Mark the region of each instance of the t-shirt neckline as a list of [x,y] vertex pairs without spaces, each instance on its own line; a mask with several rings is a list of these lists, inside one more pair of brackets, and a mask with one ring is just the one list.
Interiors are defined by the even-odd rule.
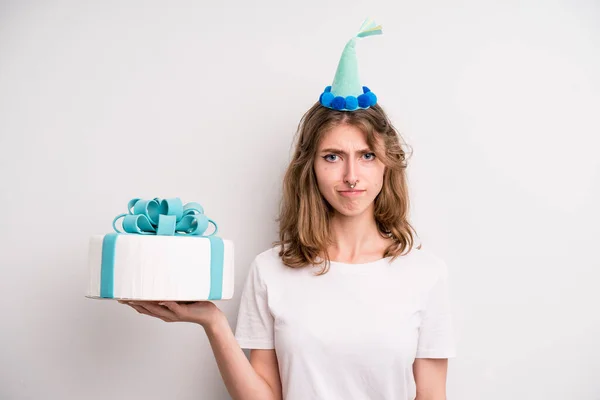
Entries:
[[388,256],[380,259],[367,262],[359,263],[349,263],[332,260],[330,262],[330,267],[335,270],[339,272],[368,271],[373,268],[380,267],[388,265],[392,257]]

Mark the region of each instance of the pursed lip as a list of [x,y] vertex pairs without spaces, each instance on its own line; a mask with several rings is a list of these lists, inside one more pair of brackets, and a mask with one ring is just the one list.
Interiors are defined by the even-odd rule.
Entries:
[[349,190],[337,191],[343,196],[355,196],[361,194],[365,192],[365,190],[356,189],[353,189]]

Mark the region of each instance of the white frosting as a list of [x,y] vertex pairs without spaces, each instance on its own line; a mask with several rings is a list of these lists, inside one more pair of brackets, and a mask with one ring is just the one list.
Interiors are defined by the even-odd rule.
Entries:
[[[141,235],[119,235],[115,247],[114,278],[114,298],[121,299],[193,301],[194,300],[207,300],[210,292],[210,269],[211,251],[209,239],[196,237]],[[88,297],[100,297],[101,268],[103,235],[95,235],[90,238],[89,257],[89,284],[87,292]],[[224,240],[224,261],[222,299],[232,299],[234,290],[234,247],[232,241]]]

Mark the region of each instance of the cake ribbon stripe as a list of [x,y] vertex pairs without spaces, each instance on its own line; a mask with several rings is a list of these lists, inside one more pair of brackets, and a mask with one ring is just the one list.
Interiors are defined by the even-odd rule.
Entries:
[[210,290],[208,300],[218,300],[222,298],[223,278],[224,252],[224,244],[222,239],[217,237],[207,237],[210,241],[211,255],[210,254],[211,259],[210,272],[211,279]]
[[[110,233],[104,236],[102,246],[100,281],[100,298],[114,298],[115,257],[118,238],[124,234],[161,235],[168,236],[186,236],[207,239],[210,243],[210,289],[207,296],[207,300],[218,300],[222,298],[224,259],[224,243],[222,238],[215,236],[218,229],[217,224],[205,216],[203,208],[199,203],[192,202],[185,205],[177,198],[162,200],[158,198],[147,200],[136,198],[128,202],[128,213],[118,215],[113,221],[113,227],[116,233]],[[115,223],[124,216],[123,227],[125,233],[118,230]],[[203,235],[210,223],[214,224],[214,231],[209,235]]]
[[118,235],[114,233],[106,234],[103,239],[101,264],[100,297],[105,298],[114,298],[114,271],[115,251],[116,243]]

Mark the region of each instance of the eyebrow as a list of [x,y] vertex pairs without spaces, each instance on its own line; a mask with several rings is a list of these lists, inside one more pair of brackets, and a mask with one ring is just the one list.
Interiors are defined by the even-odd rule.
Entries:
[[[349,154],[344,151],[339,149],[331,148],[327,148],[320,151],[322,153],[331,153],[338,154],[346,156]],[[373,152],[371,149],[367,148],[366,149],[362,149],[357,151],[357,153],[362,154],[364,154]]]

